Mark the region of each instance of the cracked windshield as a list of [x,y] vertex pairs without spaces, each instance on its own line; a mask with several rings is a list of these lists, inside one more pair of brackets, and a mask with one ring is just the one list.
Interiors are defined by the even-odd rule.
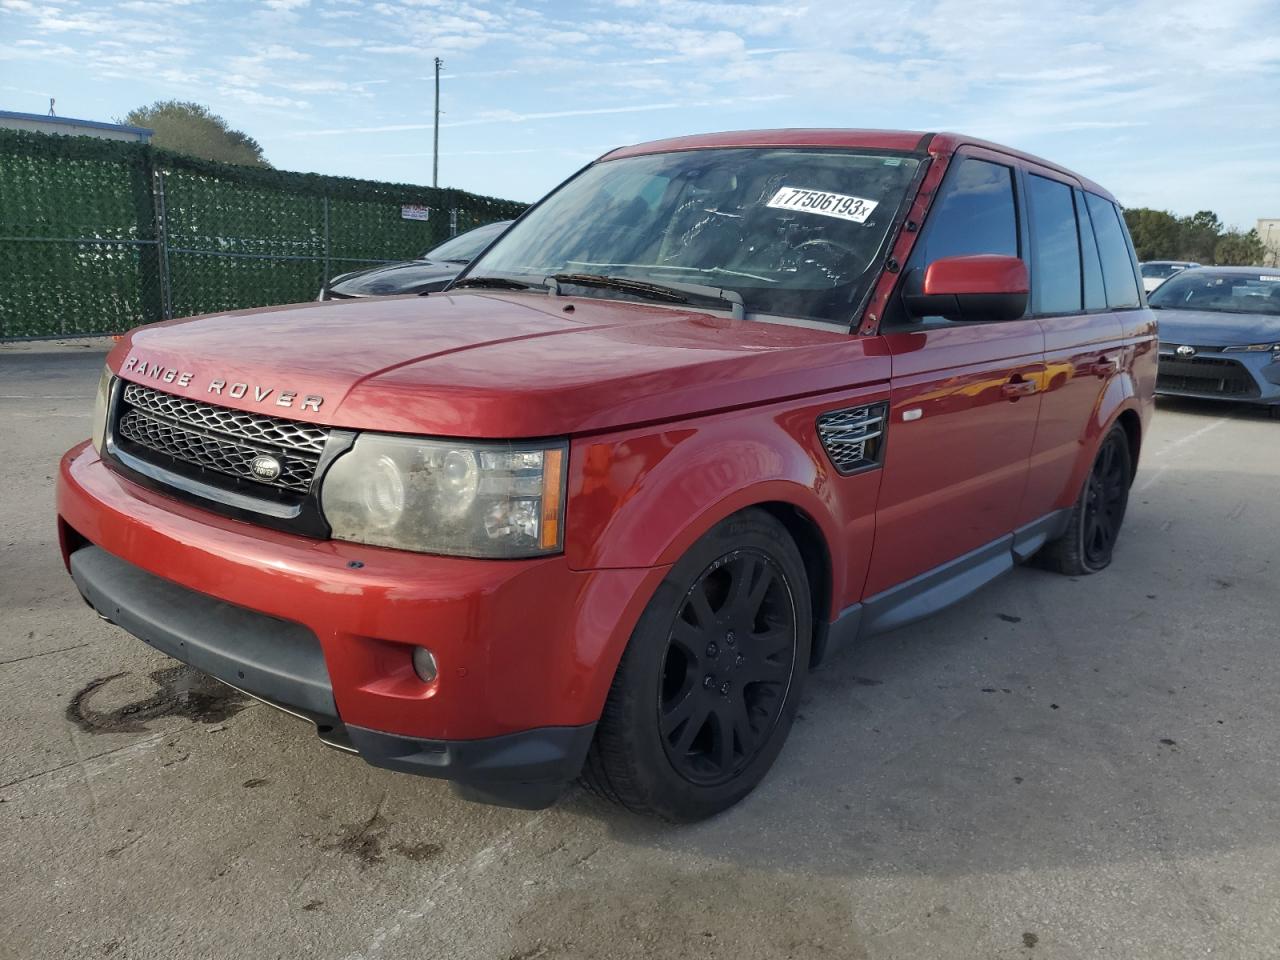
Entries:
[[484,257],[464,283],[482,284],[484,277],[541,287],[553,276],[577,294],[647,299],[654,291],[601,286],[603,277],[668,287],[679,297],[660,298],[719,307],[704,300],[741,298],[747,313],[846,323],[875,274],[888,228],[919,166],[915,157],[792,149],[723,149],[678,152],[626,158],[593,165],[535,209]]

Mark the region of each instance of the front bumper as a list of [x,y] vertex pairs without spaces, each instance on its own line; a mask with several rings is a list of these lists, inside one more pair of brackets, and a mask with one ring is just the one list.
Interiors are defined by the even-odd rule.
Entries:
[[[82,594],[103,615],[156,647],[245,691],[315,722],[323,737],[379,766],[456,780],[468,795],[521,806],[545,805],[580,768],[618,660],[640,612],[666,569],[573,571],[562,556],[510,562],[444,558],[300,537],[224,518],[138,486],[108,468],[86,443],[63,457],[58,482],[59,527],[64,556]],[[440,669],[435,682],[423,683],[412,669],[411,652],[418,644],[432,649]]]
[[1216,347],[1195,347],[1195,354],[1180,357],[1176,352],[1179,345],[1162,343],[1159,352],[1159,369],[1156,394],[1226,400],[1257,404],[1280,404],[1280,360],[1272,353],[1223,352]]

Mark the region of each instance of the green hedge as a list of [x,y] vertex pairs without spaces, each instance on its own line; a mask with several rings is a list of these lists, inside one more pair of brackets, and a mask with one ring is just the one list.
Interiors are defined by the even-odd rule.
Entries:
[[[138,143],[0,129],[0,339],[117,333],[139,324],[176,316],[312,299],[327,277],[374,262],[409,259],[451,235],[451,222],[460,230],[519,215],[524,204],[453,190],[245,167],[207,161]],[[427,222],[401,219],[402,204],[431,207]]]

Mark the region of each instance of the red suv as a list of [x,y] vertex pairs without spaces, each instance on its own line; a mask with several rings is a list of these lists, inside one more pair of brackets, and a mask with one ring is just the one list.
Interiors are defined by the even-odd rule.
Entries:
[[63,458],[57,491],[61,548],[79,590],[100,614],[164,652],[315,724],[324,740],[381,767],[451,779],[466,797],[525,807],[546,806],[574,778],[632,809],[682,821],[709,816],[743,798],[766,774],[791,727],[808,670],[839,647],[938,611],[1030,557],[1070,575],[1093,573],[1109,565],[1149,416],[1157,369],[1156,325],[1143,300],[1135,257],[1115,201],[1100,187],[1044,160],[954,134],[788,129],[700,136],[616,149],[537,203],[444,294],[295,306],[183,319],[136,330],[111,353],[101,382],[94,438]]

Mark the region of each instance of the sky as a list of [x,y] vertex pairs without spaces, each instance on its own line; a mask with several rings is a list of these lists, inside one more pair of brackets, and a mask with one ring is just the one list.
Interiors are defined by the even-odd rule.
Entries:
[[960,131],[1038,153],[1104,185],[1127,206],[1150,206],[1184,214],[1211,208],[1228,224],[1250,228],[1258,217],[1280,217],[1280,0],[1058,0],[797,0],[782,3],[706,0],[209,0],[0,0],[0,109],[45,113],[53,96],[59,115],[107,121],[157,99],[198,100],[259,141],[277,168],[413,183],[431,182],[433,57],[443,58],[440,184],[530,202],[590,160],[617,145],[698,132],[784,126],[870,127]]

